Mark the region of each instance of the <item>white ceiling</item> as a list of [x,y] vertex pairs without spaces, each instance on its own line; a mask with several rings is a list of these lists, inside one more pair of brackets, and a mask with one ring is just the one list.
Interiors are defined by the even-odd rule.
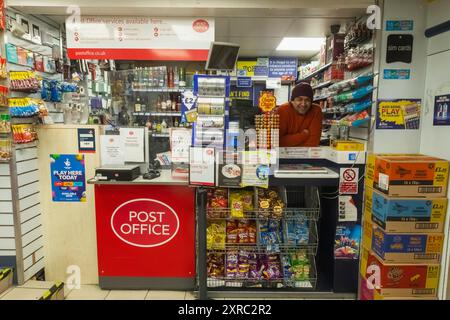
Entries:
[[[334,24],[344,24],[364,14],[368,5],[373,4],[374,0],[276,0],[221,0],[196,0],[122,1],[115,0],[103,1],[74,0],[70,3],[80,5],[82,15],[89,15],[119,15],[150,16],[156,17],[181,16],[191,16],[214,17],[216,22],[216,41],[233,42],[241,45],[240,56],[295,56],[306,59],[311,57],[318,52],[305,52],[279,51],[275,50],[283,37],[320,37],[330,34],[330,26]],[[33,0],[9,0],[8,4],[25,13],[38,15],[43,14],[59,23],[64,23],[68,1],[56,0],[39,1]],[[102,8],[103,3],[108,4]]]

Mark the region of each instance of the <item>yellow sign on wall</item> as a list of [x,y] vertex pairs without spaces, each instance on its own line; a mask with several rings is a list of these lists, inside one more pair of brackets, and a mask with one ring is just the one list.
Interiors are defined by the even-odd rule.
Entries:
[[[254,69],[257,64],[257,61],[255,60],[251,61],[237,61],[237,70],[238,76],[254,76]],[[241,70],[241,74],[240,72]]]

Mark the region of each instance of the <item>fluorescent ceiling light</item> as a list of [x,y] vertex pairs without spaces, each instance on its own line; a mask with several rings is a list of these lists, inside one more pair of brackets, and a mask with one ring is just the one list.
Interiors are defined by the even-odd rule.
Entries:
[[284,37],[276,49],[278,51],[320,51],[321,46],[325,42],[325,38],[316,38]]

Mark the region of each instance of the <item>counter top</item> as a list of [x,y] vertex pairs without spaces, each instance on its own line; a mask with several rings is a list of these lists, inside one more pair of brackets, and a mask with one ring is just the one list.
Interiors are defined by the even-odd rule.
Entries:
[[157,178],[151,180],[143,179],[143,176],[141,175],[133,181],[107,181],[97,180],[94,178],[87,181],[88,184],[109,185],[132,185],[136,184],[145,185],[188,185],[188,181],[179,179],[173,179],[171,175],[171,170],[161,170],[161,176]]
[[[313,186],[322,185],[334,185],[338,184],[339,176],[337,173],[332,170],[328,169],[329,173],[327,174],[306,174],[299,177],[286,178],[284,177],[277,178],[273,176],[270,176],[269,181],[269,185],[273,186],[280,185],[315,185]],[[132,181],[107,181],[97,180],[94,178],[87,181],[88,184],[103,185],[183,185],[188,186],[189,184],[187,180],[173,179],[171,175],[171,170],[161,170],[161,176],[151,180],[143,179],[142,175]]]

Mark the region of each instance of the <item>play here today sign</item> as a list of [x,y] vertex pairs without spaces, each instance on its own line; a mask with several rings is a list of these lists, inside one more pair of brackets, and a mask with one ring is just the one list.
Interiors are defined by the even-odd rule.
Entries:
[[66,25],[67,34],[68,54],[70,59],[100,59],[129,60],[165,60],[206,61],[211,41],[214,41],[215,26],[214,19],[196,18],[159,18],[141,17],[105,16],[82,16],[78,19],[71,19]]

